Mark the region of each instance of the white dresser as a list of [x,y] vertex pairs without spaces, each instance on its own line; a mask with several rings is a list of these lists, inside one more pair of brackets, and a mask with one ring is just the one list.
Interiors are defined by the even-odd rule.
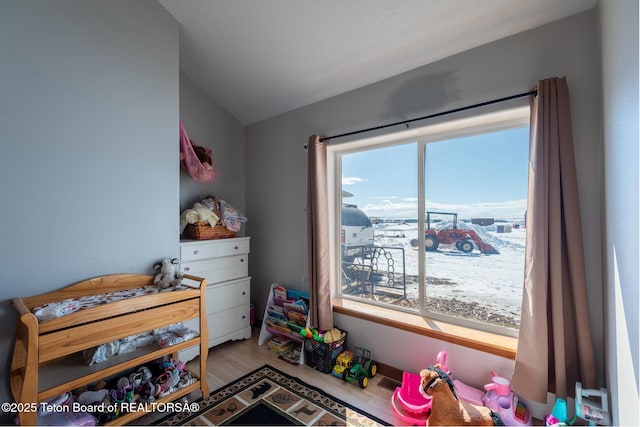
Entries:
[[[230,340],[247,339],[251,337],[250,313],[250,278],[248,274],[248,255],[250,251],[250,237],[246,237],[212,240],[184,240],[180,242],[181,272],[205,278],[208,282],[206,293],[206,310],[209,338],[209,348]],[[180,352],[180,359],[186,361],[190,360],[198,355],[197,347]],[[197,330],[197,324],[184,323],[192,329]]]

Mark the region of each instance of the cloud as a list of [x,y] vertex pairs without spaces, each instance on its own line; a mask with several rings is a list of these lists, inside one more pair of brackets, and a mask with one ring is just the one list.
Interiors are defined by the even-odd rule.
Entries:
[[342,185],[351,185],[362,182],[366,182],[366,180],[358,177],[343,177],[342,180]]
[[398,202],[389,199],[382,200],[378,203],[367,203],[362,209],[368,216],[373,217],[407,218],[417,218],[417,202],[413,201],[400,201]]
[[445,204],[430,202],[427,201],[427,209],[433,211],[456,212],[460,218],[477,218],[481,217],[496,218],[522,218],[527,208],[527,199],[509,201],[499,202],[490,202],[458,205],[456,204]]
[[[482,217],[495,218],[522,218],[527,207],[527,203],[526,199],[512,201],[466,204],[451,204],[426,201],[426,208],[428,211],[445,212],[453,212],[458,214],[460,219],[478,218]],[[403,218],[410,219],[417,218],[417,199],[409,198],[399,202],[395,202],[388,199],[383,200],[379,203],[367,203],[362,209],[368,216],[372,217],[395,218]]]

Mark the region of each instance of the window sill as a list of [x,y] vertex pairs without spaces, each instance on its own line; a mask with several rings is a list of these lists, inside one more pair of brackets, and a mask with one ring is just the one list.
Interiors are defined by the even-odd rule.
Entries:
[[444,341],[514,360],[516,355],[517,339],[509,337],[459,326],[448,323],[394,310],[362,303],[347,299],[333,298],[333,312],[358,318]]

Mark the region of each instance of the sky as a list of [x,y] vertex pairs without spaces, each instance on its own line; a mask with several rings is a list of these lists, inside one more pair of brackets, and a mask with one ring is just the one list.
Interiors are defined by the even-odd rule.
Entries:
[[[427,145],[425,171],[425,192],[427,210],[459,213],[460,218],[488,217],[510,219],[522,218],[526,209],[529,135],[528,127],[518,128],[429,143]],[[345,203],[355,204],[371,217],[394,218],[417,218],[417,178],[418,174],[417,157],[418,143],[405,144],[342,155],[342,189],[354,195],[344,199]]]

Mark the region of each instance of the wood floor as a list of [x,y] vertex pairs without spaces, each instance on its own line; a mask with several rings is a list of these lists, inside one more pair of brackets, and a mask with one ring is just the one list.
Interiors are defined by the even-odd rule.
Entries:
[[[231,382],[245,374],[266,364],[270,365],[326,392],[391,424],[398,425],[403,424],[393,411],[391,405],[392,390],[379,384],[385,377],[379,374],[369,381],[369,385],[364,389],[353,383],[347,383],[329,374],[325,374],[304,365],[293,365],[282,360],[265,345],[260,347],[256,341],[260,330],[254,329],[252,338],[248,340],[236,341],[225,343],[210,349],[207,364],[207,379],[210,390],[215,390]],[[187,364],[193,371],[198,372],[198,358]]]

